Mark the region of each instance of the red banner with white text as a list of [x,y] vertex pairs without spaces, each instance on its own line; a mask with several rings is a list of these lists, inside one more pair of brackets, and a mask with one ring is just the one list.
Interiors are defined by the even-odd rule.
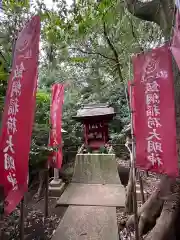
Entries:
[[175,112],[174,93],[173,78],[171,54],[168,46],[164,46],[145,53],[143,53],[133,57],[134,77],[134,111],[135,109],[134,120],[136,144],[136,163],[137,167],[147,170],[172,176],[178,176],[178,160],[176,142],[176,131]]
[[28,188],[28,164],[32,130],[34,116],[37,81],[37,72],[39,49],[40,27],[40,20],[39,16],[34,16],[25,26],[18,36],[15,47],[12,70],[8,83],[8,87],[6,95],[6,100],[4,109],[2,126],[0,140],[0,170],[0,184],[4,186],[5,194],[6,198],[5,213],[10,214],[20,202]]
[[52,100],[50,118],[50,122],[51,126],[50,135],[49,146],[53,147],[57,147],[57,151],[53,151],[50,156],[49,158],[49,162],[52,167],[60,169],[61,168],[63,156],[62,151],[62,135],[61,131],[62,125],[62,110],[64,99],[64,84],[54,84],[52,88]]

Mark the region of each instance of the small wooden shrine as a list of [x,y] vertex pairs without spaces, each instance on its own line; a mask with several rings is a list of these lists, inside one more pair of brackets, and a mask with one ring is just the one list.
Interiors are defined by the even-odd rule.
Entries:
[[89,104],[87,105],[83,105],[85,106],[81,109],[77,111],[77,114],[74,118],[78,121],[82,122],[84,127],[84,143],[88,148],[89,146],[92,150],[96,150],[103,146],[109,141],[108,124],[113,118],[115,114],[114,110],[115,109],[106,104]]

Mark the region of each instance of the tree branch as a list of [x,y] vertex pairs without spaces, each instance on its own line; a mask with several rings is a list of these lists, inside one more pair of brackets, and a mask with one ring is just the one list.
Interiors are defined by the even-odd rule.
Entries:
[[109,57],[99,52],[86,51],[79,48],[73,48],[76,50],[81,52],[82,53],[90,55],[100,55],[100,56],[109,60],[117,62],[116,61],[116,59]]
[[153,0],[149,2],[141,2],[138,0],[125,0],[125,2],[130,13],[136,17],[141,19],[144,20],[157,23],[159,26],[160,24],[160,16],[159,18],[160,10],[160,1],[158,0]]
[[119,61],[119,57],[117,51],[110,40],[110,38],[108,36],[106,27],[105,22],[103,24],[104,36],[106,40],[114,55],[116,64],[117,64],[117,68],[120,80],[123,81],[123,78],[121,70],[121,65]]
[[5,57],[4,56],[0,50],[0,55],[4,61],[7,65],[9,64]]
[[138,37],[137,37],[134,29],[134,25],[132,20],[133,19],[128,16],[131,27],[132,35],[137,43],[138,43],[138,48],[139,46],[140,51],[144,51],[144,50],[140,43],[139,42]]

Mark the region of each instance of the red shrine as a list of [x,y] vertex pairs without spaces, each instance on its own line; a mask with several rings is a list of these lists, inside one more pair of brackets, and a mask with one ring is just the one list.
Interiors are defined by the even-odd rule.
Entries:
[[89,104],[83,106],[85,107],[77,111],[77,115],[74,118],[78,121],[82,122],[84,126],[84,137],[85,145],[93,149],[94,150],[96,150],[105,145],[109,140],[108,127],[108,123],[112,120],[115,115],[114,109],[106,104]]

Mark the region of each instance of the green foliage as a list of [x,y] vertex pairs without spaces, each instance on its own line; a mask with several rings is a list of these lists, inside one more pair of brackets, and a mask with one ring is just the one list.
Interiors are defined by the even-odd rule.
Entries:
[[36,107],[35,122],[39,124],[46,124],[48,127],[49,121],[50,104],[50,97],[51,97],[49,93],[42,90],[40,90],[37,92],[36,99]]
[[34,170],[35,169],[37,169],[44,168],[46,164],[48,156],[50,150],[48,148],[48,143],[49,133],[47,125],[39,124],[35,124],[33,129],[32,140],[30,155],[30,168]]
[[49,130],[49,121],[50,101],[50,94],[44,91],[40,90],[37,92],[36,99],[36,106],[35,119],[35,123],[33,128],[32,139],[30,155],[30,171],[34,171],[38,172],[38,169],[43,168],[46,166],[47,160],[51,149],[48,148]]
[[108,151],[106,147],[103,146],[99,148],[99,153],[106,154],[108,154]]

